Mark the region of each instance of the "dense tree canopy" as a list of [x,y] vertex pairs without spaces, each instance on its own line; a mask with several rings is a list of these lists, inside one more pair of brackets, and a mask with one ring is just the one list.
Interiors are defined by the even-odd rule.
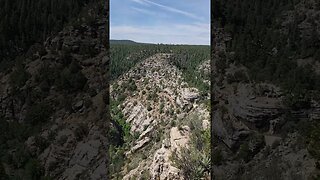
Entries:
[[18,53],[26,51],[30,46],[36,42],[42,42],[50,35],[57,32],[63,28],[65,24],[76,18],[82,8],[90,1],[88,0],[0,0],[0,16],[2,17],[0,20],[0,63],[3,59],[14,58]]
[[205,60],[210,60],[210,46],[184,45],[167,45],[159,44],[161,45],[147,44],[112,44],[110,49],[111,55],[111,80],[113,80],[131,68],[137,63],[157,53],[172,53],[173,55],[170,60],[172,63],[174,65],[183,71],[185,80],[192,86],[194,86],[205,92],[209,92],[209,86],[203,83],[204,78],[208,80],[210,78],[202,72],[197,71],[197,67]]
[[[319,62],[320,35],[317,30],[312,18],[306,19],[306,12],[298,14],[297,4],[302,2],[298,0],[287,0],[283,1],[271,0],[272,1],[239,0],[233,1],[227,0],[225,1],[218,1],[215,5],[215,12],[212,16],[221,24],[225,31],[231,35],[232,40],[227,43],[227,52],[235,52],[234,62],[242,64],[249,68],[251,78],[256,81],[265,81],[275,83],[279,85],[286,91],[298,97],[303,96],[308,91],[320,90],[320,77],[314,73],[311,66],[297,66],[297,59],[311,58]],[[306,31],[301,31],[301,23],[306,21],[314,25]],[[288,16],[288,11],[294,15],[290,21]]]

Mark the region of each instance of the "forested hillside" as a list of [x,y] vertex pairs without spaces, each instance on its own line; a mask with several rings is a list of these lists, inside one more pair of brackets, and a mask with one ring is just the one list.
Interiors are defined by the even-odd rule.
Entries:
[[[213,7],[213,40],[214,44],[213,59],[213,101],[215,105],[213,109],[213,133],[218,137],[214,143],[213,156],[214,169],[216,177],[251,179],[259,178],[266,179],[307,179],[319,178],[319,156],[320,148],[318,135],[319,131],[320,63],[320,2],[312,0],[257,1],[251,0],[227,0],[216,2]],[[281,173],[278,169],[282,169]]]
[[2,60],[14,60],[16,56],[28,50],[30,46],[37,42],[43,43],[47,37],[56,33],[61,30],[68,23],[80,24],[83,19],[89,18],[89,16],[85,16],[85,13],[79,16],[78,16],[83,8],[88,6],[88,4],[93,5],[96,0],[92,1],[86,0],[0,0],[0,16],[2,17],[0,20],[0,63],[6,63]]
[[[320,75],[315,73],[311,64],[302,67],[298,66],[297,59],[305,59],[310,58],[320,62],[320,33],[318,29],[319,25],[319,13],[315,13],[320,10],[320,3],[316,2],[313,4],[306,2],[306,8],[310,8],[311,15],[307,15],[307,11],[303,12],[299,5],[300,0],[284,1],[253,1],[248,0],[244,1],[218,1],[216,8],[223,10],[217,10],[213,19],[219,19],[226,33],[230,34],[232,39],[227,43],[227,51],[231,52],[235,52],[231,60],[244,65],[249,68],[250,76],[254,81],[266,81],[273,82],[282,87],[295,97],[288,97],[291,101],[289,103],[293,106],[298,106],[299,102],[307,99],[308,93],[315,90],[320,91]],[[296,97],[301,97],[300,101]]]
[[209,80],[209,75],[199,71],[195,71],[196,67],[200,64],[205,60],[209,60],[210,58],[209,54],[210,48],[209,46],[178,45],[163,45],[141,44],[135,44],[131,45],[125,44],[111,44],[110,52],[111,54],[111,81],[118,77],[122,74],[127,71],[139,62],[144,59],[154,54],[159,53],[172,53],[173,55],[171,58],[171,63],[176,66],[184,72],[184,77],[188,82],[197,87],[202,91],[207,92],[209,91],[209,86],[203,83],[203,81],[199,81],[199,79],[204,79]]
[[109,43],[112,44],[138,44],[140,43],[130,40],[116,40],[110,39]]
[[[108,55],[105,48],[108,37],[105,30],[108,23],[107,8],[104,0],[88,1],[74,1],[70,0],[60,1],[35,1],[31,0],[15,1],[1,1],[1,19],[0,36],[1,42],[0,83],[0,179],[98,179],[102,177],[107,178],[106,158],[106,148],[106,127],[102,127],[107,120],[106,96],[107,82],[105,77],[108,71]],[[90,154],[90,158],[83,159],[82,153]],[[87,148],[93,144],[95,148]]]
[[149,179],[157,178],[180,179],[184,177],[188,179],[208,178],[210,166],[210,131],[208,127],[209,121],[209,86],[210,82],[209,75],[210,68],[209,64],[210,46],[177,45],[127,44],[111,44],[111,70],[112,74],[111,91],[111,122],[109,136],[111,142],[109,151],[111,179],[130,179],[134,178]]

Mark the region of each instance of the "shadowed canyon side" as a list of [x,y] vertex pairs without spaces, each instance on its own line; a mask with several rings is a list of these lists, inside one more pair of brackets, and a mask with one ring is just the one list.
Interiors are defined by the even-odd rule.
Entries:
[[[209,178],[210,162],[210,136],[209,97],[208,90],[202,91],[190,85],[184,78],[186,72],[184,72],[174,65],[174,61],[180,61],[170,49],[171,53],[166,53],[156,52],[146,59],[142,59],[126,72],[122,74],[111,83],[111,93],[112,103],[111,107],[112,117],[112,128],[114,128],[114,138],[119,142],[110,149],[113,158],[111,167],[113,171],[113,179],[121,178],[126,179],[138,178],[147,179],[190,179],[204,177]],[[201,81],[209,87],[208,74],[210,70],[208,59],[200,59],[195,69],[194,76],[206,75],[207,79],[203,78]],[[167,46],[168,49],[174,48],[179,51],[186,47],[179,47]],[[144,45],[145,51],[152,51],[150,45]],[[124,61],[132,61],[132,54],[128,54],[128,58]],[[116,139],[116,138],[122,135],[123,139]],[[209,47],[205,47],[208,51],[209,54]]]
[[212,37],[214,42],[213,51],[212,79],[213,87],[212,91],[213,97],[212,127],[213,135],[212,166],[213,176],[218,179],[319,179],[319,120],[320,115],[319,88],[320,79],[319,72],[319,49],[320,37],[319,24],[320,4],[316,1],[289,1],[285,2],[275,1],[231,1],[227,0],[215,2],[213,18],[217,20],[213,22]]
[[48,37],[46,41],[32,46],[27,51],[14,61],[14,67],[0,72],[0,140],[1,144],[0,149],[1,156],[0,171],[0,177],[6,179],[107,179],[107,173],[107,108],[107,84],[106,80],[109,58],[105,47],[108,37],[105,32],[108,22],[106,1],[93,1],[85,6],[79,15],[79,20],[72,21],[57,33]]

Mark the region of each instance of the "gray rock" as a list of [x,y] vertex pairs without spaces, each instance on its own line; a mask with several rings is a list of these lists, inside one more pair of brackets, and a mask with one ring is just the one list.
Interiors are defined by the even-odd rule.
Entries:
[[78,101],[74,106],[74,110],[78,111],[79,110],[83,107],[84,103],[84,101],[82,100]]
[[74,154],[69,163],[69,165],[73,166],[73,165],[77,164],[83,167],[88,167],[91,161],[95,159],[95,158],[98,154],[99,149],[101,145],[100,141],[98,140],[89,140],[91,141],[80,143],[79,143],[75,149]]
[[199,93],[197,92],[191,91],[191,89],[185,88],[183,92],[182,90],[182,97],[187,100],[190,101],[192,101],[199,98]]

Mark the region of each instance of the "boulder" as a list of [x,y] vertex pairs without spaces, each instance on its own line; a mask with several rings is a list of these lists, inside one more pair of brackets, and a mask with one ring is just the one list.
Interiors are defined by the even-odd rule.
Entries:
[[83,107],[84,103],[84,101],[82,100],[78,101],[74,106],[74,110],[78,111],[79,110]]
[[165,148],[166,147],[161,147],[163,148],[158,149],[155,153],[151,167],[151,172],[152,180],[168,180],[166,179],[175,180],[181,180],[183,179],[181,175],[180,170],[172,166],[170,163],[169,156],[170,158],[171,154],[170,150]]
[[172,151],[176,150],[179,151],[181,147],[187,147],[188,145],[190,130],[191,129],[187,126],[183,126],[180,130],[178,127],[175,127],[171,128],[170,133],[170,142]]
[[194,88],[190,89],[192,88],[184,88],[182,91],[182,96],[185,100],[192,101],[199,98],[199,92]]

